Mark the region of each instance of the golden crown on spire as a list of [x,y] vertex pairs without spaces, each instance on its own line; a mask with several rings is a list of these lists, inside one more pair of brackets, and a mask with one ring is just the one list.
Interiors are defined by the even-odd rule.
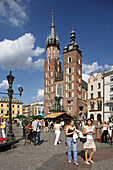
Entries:
[[54,26],[53,17],[53,9],[52,11],[52,23],[51,28],[52,28],[56,27]]

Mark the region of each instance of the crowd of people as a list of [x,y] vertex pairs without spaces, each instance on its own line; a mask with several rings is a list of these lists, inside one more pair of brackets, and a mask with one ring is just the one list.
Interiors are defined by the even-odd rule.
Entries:
[[[37,144],[40,145],[40,130],[44,132],[44,133],[49,132],[54,132],[55,136],[54,145],[58,145],[61,144],[62,140],[61,142],[60,138],[61,131],[62,129],[65,133],[66,140],[65,141],[66,147],[68,148],[67,157],[67,158],[69,165],[72,161],[72,156],[71,147],[73,147],[73,161],[76,166],[78,166],[77,151],[77,139],[80,138],[83,143],[83,146],[85,150],[85,162],[87,165],[94,164],[93,157],[96,151],[96,146],[94,140],[95,130],[95,126],[98,125],[98,127],[102,129],[101,132],[103,133],[101,134],[102,144],[103,142],[107,143],[110,139],[112,135],[112,133],[113,123],[110,121],[106,123],[107,122],[105,122],[98,124],[94,122],[90,119],[83,121],[78,121],[76,125],[78,125],[78,127],[75,126],[75,124],[74,120],[70,120],[66,121],[62,120],[58,120],[58,119],[54,121],[52,120],[38,120],[35,116],[33,120],[32,118],[27,125],[25,133],[26,131],[27,141],[28,139],[30,144],[34,144],[35,147]],[[6,131],[7,125],[7,123],[4,118],[0,126],[2,130],[2,135],[4,139],[7,137]],[[93,149],[89,157],[89,149]]]

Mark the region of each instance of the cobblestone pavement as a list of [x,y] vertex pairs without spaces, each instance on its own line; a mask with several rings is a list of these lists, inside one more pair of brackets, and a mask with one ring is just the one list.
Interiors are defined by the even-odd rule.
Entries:
[[[34,146],[33,144],[29,144],[29,140],[24,146],[24,140],[19,140],[21,141],[17,144],[16,144],[14,149],[5,151],[6,152],[0,152],[0,170],[51,170],[65,170],[69,169],[82,170],[91,170],[89,169],[96,170],[105,170],[110,169],[108,170],[113,170],[113,147],[108,144],[102,144],[98,142],[96,143],[97,147],[97,152],[94,156],[94,159],[95,163],[93,166],[89,166],[84,163],[84,152],[82,143],[78,140],[78,158],[79,166],[77,167],[72,163],[73,164],[68,164],[66,154],[67,150],[65,146],[65,138],[64,131],[61,132],[61,138],[62,142],[60,145],[56,146],[53,145],[55,136],[54,133],[48,132],[43,132],[42,130],[41,135],[41,145],[39,146]],[[22,138],[22,129],[17,127],[13,126],[15,135],[18,138]]]

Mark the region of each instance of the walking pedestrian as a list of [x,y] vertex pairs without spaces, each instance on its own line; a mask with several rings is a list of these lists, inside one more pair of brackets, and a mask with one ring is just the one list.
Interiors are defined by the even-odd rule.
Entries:
[[[92,164],[90,163],[94,164],[94,161],[92,159],[93,156],[96,151],[96,146],[94,142],[93,135],[95,134],[94,127],[93,125],[92,127],[92,120],[90,119],[88,119],[86,125],[87,123],[87,125],[83,127],[83,135],[86,135],[86,139],[87,139],[85,143],[84,142],[85,156],[85,163],[88,165]],[[88,153],[89,149],[92,149],[92,151],[88,160]]]
[[66,128],[67,143],[68,149],[68,163],[71,163],[71,146],[73,146],[73,160],[75,165],[78,166],[77,153],[77,142],[74,142],[73,139],[73,134],[76,133],[75,129],[77,128],[74,126],[74,122],[75,121],[71,120],[70,119],[69,124]]
[[35,118],[34,116],[34,121],[32,123],[33,132],[34,142],[34,146],[36,146],[36,137],[38,137],[38,145],[40,145],[40,132],[39,123],[36,116]]
[[3,121],[1,124],[2,134],[3,138],[6,138],[6,131],[7,123],[4,118]]
[[101,136],[102,140],[102,143],[107,143],[107,138],[108,130],[108,126],[104,120],[104,122],[102,126],[101,124],[102,132],[102,138]]
[[49,131],[48,128],[49,125],[48,120],[45,120],[45,125],[44,132],[48,132]]
[[27,130],[28,128],[28,139],[31,145],[32,144],[33,144],[32,140],[33,136],[32,129],[32,121],[30,121],[30,122],[26,127]]
[[61,142],[59,138],[60,138],[60,131],[62,128],[62,127],[59,120],[56,120],[56,123],[54,124],[55,136],[56,134],[54,145],[60,144]]

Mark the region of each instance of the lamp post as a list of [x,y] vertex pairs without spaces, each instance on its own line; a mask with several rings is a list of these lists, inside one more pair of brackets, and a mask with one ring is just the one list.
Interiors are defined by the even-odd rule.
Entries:
[[21,97],[23,89],[21,86],[19,89],[18,89],[20,93],[14,93],[13,89],[12,88],[13,82],[15,78],[12,74],[12,71],[9,72],[11,73],[7,76],[6,76],[8,81],[9,87],[7,91],[9,92],[7,93],[0,92],[2,94],[8,94],[9,98],[9,123],[7,137],[10,141],[13,141],[14,139],[14,135],[12,131],[12,107],[11,109],[12,101],[12,96],[15,95],[20,95]]

